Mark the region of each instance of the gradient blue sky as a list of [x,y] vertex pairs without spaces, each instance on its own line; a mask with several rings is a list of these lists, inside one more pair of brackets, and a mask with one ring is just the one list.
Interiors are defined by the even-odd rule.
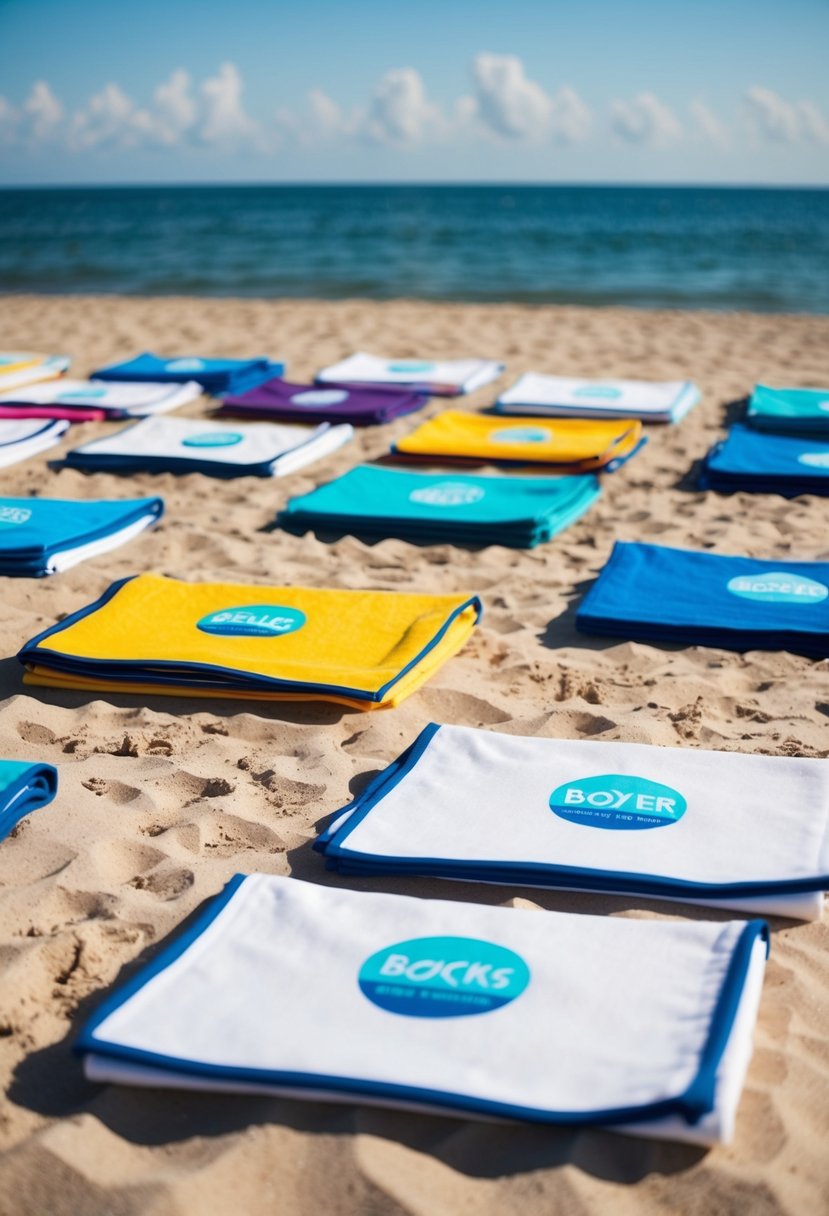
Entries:
[[829,184],[829,3],[825,0],[421,0],[417,4],[382,0],[0,0],[0,183],[335,180],[483,180],[790,183]]

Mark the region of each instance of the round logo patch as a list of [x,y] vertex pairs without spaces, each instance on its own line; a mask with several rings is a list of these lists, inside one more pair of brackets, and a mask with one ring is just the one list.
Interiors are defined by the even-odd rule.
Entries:
[[394,361],[387,365],[388,371],[396,374],[423,373],[431,371],[434,367],[434,362],[413,360],[405,361]]
[[518,444],[544,443],[553,439],[553,433],[549,428],[537,427],[526,427],[516,426],[501,429],[491,434],[491,441]]
[[821,469],[829,469],[829,452],[822,452],[818,453],[804,453],[798,457],[798,462],[806,466]]
[[773,571],[766,573],[738,576],[729,580],[726,590],[747,600],[798,604],[806,606],[820,603],[829,596],[829,588],[817,581],[783,571]]
[[437,1018],[464,1016],[490,1012],[510,1003],[522,994],[530,982],[530,969],[519,955],[504,947],[486,941],[463,937],[428,937],[404,941],[387,947],[370,956],[361,966],[358,977],[359,988],[373,1004],[386,1011],[404,1016]]
[[829,413],[829,400],[825,400],[818,403],[817,408],[824,412]]
[[448,507],[467,505],[481,501],[485,496],[485,492],[481,487],[461,482],[446,481],[414,490],[409,496],[409,500],[413,502],[435,506]]
[[32,513],[32,509],[0,504],[0,525],[20,525],[26,523],[31,517]]
[[245,437],[239,432],[222,432],[216,431],[202,433],[191,436],[182,440],[183,446],[201,448],[227,447],[239,444]]
[[108,390],[104,387],[98,388],[90,388],[77,392],[68,391],[58,395],[56,399],[57,403],[70,404],[78,404],[82,405],[93,399],[98,400],[106,397]]
[[165,364],[165,370],[168,372],[179,373],[186,373],[202,371],[205,367],[204,359],[190,357],[170,361]]
[[279,637],[299,630],[306,622],[306,615],[301,610],[279,605],[250,605],[229,608],[210,613],[197,622],[197,628],[203,632],[224,636],[267,637]]
[[622,391],[616,387],[611,385],[588,385],[581,386],[574,391],[574,396],[582,398],[596,398],[606,400],[616,399],[622,396]]
[[549,807],[559,817],[573,823],[611,830],[640,830],[660,827],[678,822],[686,811],[687,803],[680,793],[668,786],[639,776],[610,774],[571,781],[557,787],[550,796]]
[[308,408],[332,406],[347,400],[349,392],[339,389],[318,389],[299,392],[290,397],[291,403],[298,406]]

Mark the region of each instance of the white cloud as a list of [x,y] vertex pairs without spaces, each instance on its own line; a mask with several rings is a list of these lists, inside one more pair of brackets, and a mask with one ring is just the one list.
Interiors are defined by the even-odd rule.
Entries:
[[383,143],[410,144],[419,142],[428,134],[438,133],[443,125],[441,112],[428,99],[422,79],[414,68],[390,69],[377,84],[367,112],[361,125],[363,134],[372,141]]
[[592,125],[592,116],[590,110],[575,90],[565,84],[553,95],[552,126],[554,135],[562,142],[580,142],[588,138]]
[[173,71],[168,80],[157,87],[153,95],[155,105],[154,130],[157,137],[163,144],[176,145],[186,133],[192,130],[197,118],[197,105],[191,94],[191,80],[187,71],[180,68]]
[[714,145],[725,148],[730,142],[728,130],[715,112],[702,100],[698,98],[691,101],[688,108],[694,122],[696,133]]
[[33,85],[30,93],[23,106],[24,111],[29,120],[31,137],[37,142],[43,142],[51,138],[56,132],[64,117],[63,107],[52,92],[47,82],[38,79]]
[[86,106],[73,115],[69,133],[69,146],[75,150],[87,150],[100,146],[116,145],[133,146],[152,134],[153,125],[151,116],[148,111],[139,109],[117,83],[109,82],[101,91],[90,98]]
[[482,122],[498,135],[508,139],[525,138],[543,135],[551,117],[553,101],[540,85],[528,78],[522,61],[514,56],[482,52],[475,57],[473,68],[477,113]]
[[245,142],[258,141],[261,135],[259,125],[245,111],[242,101],[243,81],[238,69],[233,62],[225,62],[220,67],[216,75],[205,80],[201,86],[204,103],[203,121],[200,130],[200,137],[207,143],[224,145],[229,148]]
[[800,101],[798,105],[798,109],[805,134],[814,142],[824,145],[829,145],[829,123],[818,105],[810,101]]
[[796,108],[773,90],[760,86],[753,86],[744,95],[744,107],[750,129],[758,136],[769,142],[790,143],[796,142],[800,135],[800,121]]
[[628,142],[647,146],[664,146],[682,138],[682,127],[671,109],[651,92],[644,92],[629,101],[616,100],[612,102],[610,110],[611,126],[616,135]]
[[17,109],[4,97],[0,95],[0,142],[5,144],[14,142],[20,120],[20,115]]

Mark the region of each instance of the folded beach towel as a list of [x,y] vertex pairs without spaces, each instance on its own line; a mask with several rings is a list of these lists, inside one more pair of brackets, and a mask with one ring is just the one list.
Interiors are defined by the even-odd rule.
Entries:
[[581,916],[331,889],[288,878],[258,874],[235,877],[194,923],[97,1009],[75,1046],[92,1081],[388,1105],[453,1116],[606,1127],[633,1134],[705,1144],[730,1140],[751,1050],[768,949],[768,929],[764,922],[666,922]]
[[26,683],[88,690],[280,700],[326,700],[365,710],[394,705],[412,693],[467,641],[481,612],[480,602],[474,597],[211,583],[191,584],[151,574],[115,582],[100,599],[52,626],[25,645],[18,656],[27,668]]
[[824,442],[814,438],[760,432],[738,424],[731,428],[725,440],[719,442],[707,455],[699,480],[700,488],[726,493],[742,491],[779,494],[785,497],[793,497],[803,494],[829,495],[829,429]]
[[194,381],[175,384],[112,382],[62,379],[0,393],[0,416],[11,416],[10,411],[15,410],[18,417],[57,417],[73,421],[90,420],[89,415],[96,419],[138,417],[166,413],[202,395],[202,386]]
[[542,424],[536,418],[505,419],[490,415],[448,410],[423,423],[392,446],[392,452],[407,459],[434,462],[492,463],[517,466],[548,465],[560,472],[613,471],[631,457],[642,443],[642,424],[636,420],[607,421],[568,419]]
[[69,427],[69,422],[58,420],[42,420],[36,419],[20,420],[0,419],[0,469],[21,462],[54,446]]
[[346,422],[356,426],[385,423],[420,409],[429,400],[425,394],[401,389],[330,387],[290,383],[280,378],[267,381],[244,394],[225,396],[219,414],[311,422]]
[[777,388],[757,384],[750,398],[746,415],[748,423],[754,428],[787,434],[803,434],[829,437],[829,389],[811,388]]
[[314,847],[325,854],[329,867],[348,874],[421,874],[454,879],[638,895],[818,920],[829,883],[829,762],[623,743],[526,738],[463,727],[432,725],[331,822]]
[[499,413],[552,417],[613,418],[635,418],[645,422],[678,423],[700,399],[699,388],[691,381],[658,382],[622,380],[586,380],[526,372],[498,400],[494,409]]
[[57,792],[58,774],[54,767],[47,764],[0,760],[0,840],[5,839],[21,819],[53,800]]
[[317,427],[268,423],[228,425],[195,419],[160,417],[145,419],[104,438],[91,441],[67,453],[64,461],[68,466],[91,472],[133,473],[138,471],[185,473],[196,472],[215,477],[230,478],[245,476],[282,476],[296,471],[334,451],[352,438],[353,430],[350,426],[323,424]]
[[347,532],[371,538],[397,537],[419,543],[498,544],[526,549],[548,540],[582,516],[601,493],[596,475],[542,478],[431,474],[360,465],[339,478],[303,496],[291,499],[278,517],[279,525],[298,534],[309,530]]
[[504,364],[495,361],[477,358],[435,361],[420,359],[388,359],[359,351],[340,362],[321,370],[315,378],[318,383],[346,385],[356,387],[398,386],[435,396],[453,396],[471,393],[496,379],[504,369]]
[[107,366],[94,372],[92,378],[98,380],[173,383],[197,382],[211,393],[240,393],[283,373],[285,364],[262,357],[251,359],[236,359],[204,358],[191,356],[168,358],[161,357],[149,352],[145,352],[130,360]]
[[78,501],[42,498],[0,498],[0,576],[38,577],[66,570],[80,562],[116,548],[156,522],[164,512],[163,500],[156,497],[127,500]]
[[0,352],[0,393],[16,388],[61,376],[69,367],[70,359],[64,356],[39,354],[28,352]]
[[696,644],[734,650],[786,650],[816,658],[829,657],[829,563],[793,561],[781,558],[764,560],[691,551],[640,543],[616,542],[610,558],[578,609],[575,626],[582,632],[634,640]]

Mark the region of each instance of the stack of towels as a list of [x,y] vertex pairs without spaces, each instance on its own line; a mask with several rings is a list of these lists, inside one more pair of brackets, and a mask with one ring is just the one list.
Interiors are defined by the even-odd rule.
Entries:
[[464,1118],[505,1119],[550,1125],[603,1126],[640,1135],[706,1144],[730,1140],[749,1059],[768,950],[768,928],[762,920],[708,923],[631,920],[512,909],[329,888],[288,878],[255,874],[235,877],[190,927],[102,1004],[76,1044],[89,1079],[143,1086],[272,1094],[315,1100],[369,1103],[429,1110]]
[[418,359],[390,359],[360,352],[320,371],[316,377],[317,383],[357,387],[377,388],[381,386],[403,388],[430,396],[457,396],[473,392],[497,378],[504,369],[504,365],[491,360],[476,358],[442,361]]
[[57,791],[58,777],[57,770],[48,764],[6,760],[0,760],[0,840],[6,838],[21,819],[53,800]]
[[0,418],[58,418],[73,422],[97,421],[156,415],[171,411],[201,395],[203,390],[198,382],[171,383],[86,381],[61,379],[0,393]]
[[92,374],[95,380],[162,383],[184,383],[195,380],[208,392],[215,394],[226,393],[241,393],[284,372],[284,364],[264,357],[244,360],[187,356],[171,358],[160,357],[151,352],[145,352],[130,360],[101,368]]
[[70,363],[69,357],[31,352],[1,351],[0,356],[0,394],[31,384],[60,377],[68,368]]
[[478,546],[494,544],[527,549],[550,539],[583,515],[601,492],[595,474],[565,477],[509,477],[416,473],[374,466],[358,466],[334,481],[303,496],[291,499],[277,518],[281,527],[298,534],[307,531],[349,533],[374,539],[396,537],[423,544],[446,543]]
[[580,473],[598,470],[610,473],[631,457],[643,442],[641,422],[629,419],[612,421],[568,419],[542,425],[536,418],[506,420],[496,416],[448,410],[424,423],[392,446],[395,455],[414,462],[475,464],[488,463],[510,466],[544,466],[561,473]]
[[240,698],[268,701],[323,699],[363,710],[395,706],[422,685],[470,637],[482,609],[476,597],[211,583],[191,584],[151,574],[116,581],[101,598],[38,635],[23,647],[18,657],[26,667],[25,683],[95,691]]
[[331,453],[350,440],[353,434],[352,426],[323,424],[317,427],[283,424],[240,424],[232,427],[209,421],[175,418],[147,418],[110,436],[87,443],[69,452],[64,459],[67,465],[84,471],[124,473],[145,472],[199,473],[220,478],[281,476],[294,472]]
[[801,434],[829,438],[829,389],[811,388],[777,388],[758,384],[749,399],[746,418],[753,429],[768,430],[782,434]]
[[163,499],[153,497],[121,501],[103,500],[76,501],[41,498],[0,498],[0,576],[40,577],[66,570],[80,562],[114,549],[157,522],[164,510]]
[[602,892],[658,898],[813,920],[820,918],[824,893],[829,887],[829,764],[822,760],[656,747],[639,744],[524,738],[464,727],[429,725],[411,746],[337,815],[315,844],[333,870],[353,875],[418,874],[460,880]]
[[56,445],[70,425],[67,421],[58,419],[46,420],[36,418],[32,419],[0,419],[0,469],[23,461]]
[[795,562],[779,558],[763,560],[690,551],[642,543],[617,542],[604,569],[577,611],[576,626],[581,632],[634,640],[706,645],[742,652],[755,649],[785,650],[819,659],[829,656],[829,562]]
[[700,399],[699,388],[691,381],[658,382],[619,380],[585,380],[526,372],[499,398],[495,406],[496,412],[503,415],[531,415],[547,417],[628,418],[657,423],[678,423]]
[[736,423],[729,431],[727,437],[716,445],[707,455],[699,480],[699,487],[725,493],[742,491],[779,494],[785,497],[793,497],[803,494],[829,495],[829,429],[822,439],[794,434],[776,434],[757,430]]
[[357,426],[387,423],[421,408],[429,399],[424,393],[407,389],[375,387],[336,387],[292,383],[276,377],[242,394],[225,396],[219,411],[220,415],[238,415],[256,418],[271,418],[286,421],[325,422],[342,422]]

